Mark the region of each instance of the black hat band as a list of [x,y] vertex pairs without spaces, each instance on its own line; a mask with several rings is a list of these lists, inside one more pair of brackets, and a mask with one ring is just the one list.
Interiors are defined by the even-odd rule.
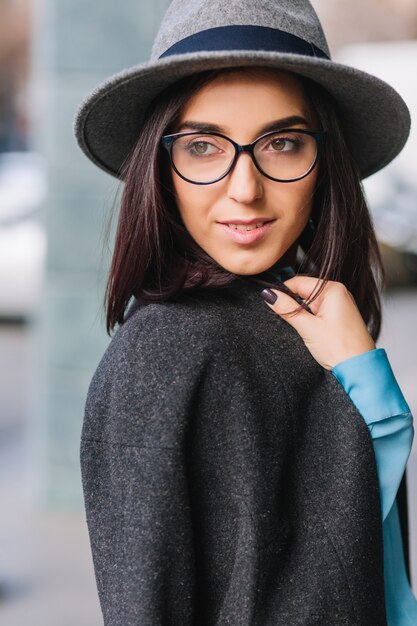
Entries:
[[173,55],[205,51],[245,50],[268,51],[298,54],[313,57],[317,57],[330,60],[328,55],[312,43],[310,43],[299,37],[281,30],[262,26],[240,25],[232,25],[212,28],[197,32],[175,43],[158,57],[161,58]]

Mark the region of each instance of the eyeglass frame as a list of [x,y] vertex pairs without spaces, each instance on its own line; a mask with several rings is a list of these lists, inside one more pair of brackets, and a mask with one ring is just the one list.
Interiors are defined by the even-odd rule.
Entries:
[[[184,180],[193,184],[203,185],[212,184],[221,180],[227,176],[233,168],[241,152],[248,152],[251,156],[253,162],[260,173],[269,179],[278,182],[286,183],[295,182],[308,176],[318,163],[320,152],[327,131],[315,131],[303,129],[288,128],[270,131],[258,137],[250,143],[242,145],[236,142],[229,137],[221,133],[216,132],[194,131],[187,131],[169,134],[161,136],[161,144],[167,151],[169,155],[171,165],[177,174]],[[172,156],[172,147],[176,138],[187,135],[206,135],[222,137],[227,140],[234,146],[235,154],[229,167],[225,173],[219,177],[211,181],[205,182],[198,182],[187,178],[181,174],[175,165]],[[267,136],[287,132],[294,132],[306,134],[312,136],[316,141],[317,150],[315,160],[306,173],[299,177],[285,180],[275,178],[265,173],[258,164],[254,154],[254,147],[256,143]]]

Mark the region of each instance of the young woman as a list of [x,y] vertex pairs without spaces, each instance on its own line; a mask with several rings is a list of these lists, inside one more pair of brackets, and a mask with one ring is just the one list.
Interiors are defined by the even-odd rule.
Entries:
[[94,375],[88,394],[81,443],[81,464],[87,519],[99,595],[105,625],[317,625],[410,626],[417,623],[417,605],[406,574],[396,498],[413,441],[412,415],[393,374],[385,350],[376,346],[381,324],[380,294],[384,274],[360,179],[381,168],[401,150],[409,131],[408,109],[397,93],[377,78],[332,62],[318,19],[309,3],[198,2],[173,0],[162,23],[149,64],[128,69],[100,86],[82,105],[76,119],[76,136],[87,157],[125,183],[107,294],[107,330],[119,326]]

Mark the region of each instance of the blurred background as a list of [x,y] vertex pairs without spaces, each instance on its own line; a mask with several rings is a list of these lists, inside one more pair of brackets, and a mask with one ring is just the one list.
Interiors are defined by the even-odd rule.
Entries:
[[[116,201],[117,181],[88,162],[74,142],[72,127],[77,106],[92,89],[110,74],[148,59],[152,42],[169,0],[125,0],[121,5],[109,0],[0,0],[0,503],[0,623],[9,626],[98,626],[102,621],[97,597],[83,504],[79,463],[79,443],[86,392],[93,372],[109,340],[105,332],[102,308],[104,281],[111,254],[105,236],[109,214]],[[384,299],[384,328],[377,346],[386,348],[395,373],[413,413],[417,416],[417,338],[412,325],[417,319],[417,133],[414,126],[408,145],[396,160],[364,183],[389,279]],[[413,0],[314,0],[314,4],[323,23],[334,58],[376,74],[392,84],[401,93],[417,120],[417,3]],[[417,454],[415,445],[408,464],[408,485],[411,531],[412,579],[417,592]]]

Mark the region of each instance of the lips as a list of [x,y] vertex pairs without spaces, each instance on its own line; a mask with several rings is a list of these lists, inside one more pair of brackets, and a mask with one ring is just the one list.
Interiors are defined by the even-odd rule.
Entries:
[[224,234],[235,242],[241,244],[251,244],[261,240],[267,233],[271,227],[271,223],[276,220],[270,220],[269,222],[265,222],[261,227],[256,227],[248,229],[239,229],[228,225],[232,222],[223,223],[219,223],[220,228],[222,229]]
[[238,219],[233,219],[221,222],[218,223],[228,225],[230,224],[233,225],[250,225],[260,223],[267,223],[275,220],[273,219],[275,218],[268,218],[256,217],[248,220]]
[[242,231],[246,231],[255,229],[260,228],[266,223],[264,222],[256,222],[256,223],[245,225],[240,224],[228,223],[227,226],[232,229]]

